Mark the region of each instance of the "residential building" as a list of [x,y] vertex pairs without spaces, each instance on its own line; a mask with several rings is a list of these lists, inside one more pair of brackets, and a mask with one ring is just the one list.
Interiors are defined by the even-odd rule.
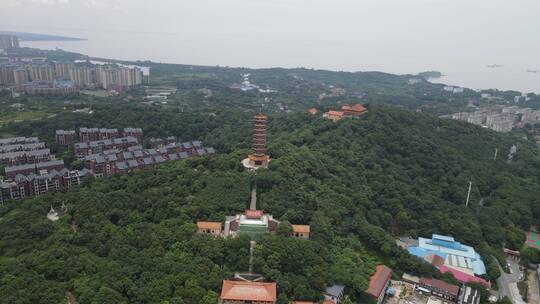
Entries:
[[20,47],[19,43],[19,39],[17,36],[4,34],[0,34],[0,49],[5,49],[18,48]]
[[13,71],[14,86],[17,91],[22,91],[24,90],[24,86],[29,80],[29,76],[27,70],[23,68],[18,68]]
[[142,129],[140,128],[135,128],[127,127],[129,128],[124,128],[123,132],[123,136],[126,137],[133,137],[137,139],[139,143],[143,143],[144,134]]
[[219,222],[198,221],[197,224],[198,233],[207,234],[211,234],[215,236],[220,236],[222,231],[222,224],[223,223]]
[[101,128],[99,130],[99,140],[114,139],[120,137],[120,134],[117,129],[113,129]]
[[72,66],[69,70],[69,79],[74,82],[75,85],[80,88],[92,88],[96,86],[96,73],[94,67],[84,66]]
[[[92,173],[95,177],[107,176],[115,174],[124,174],[136,169],[147,169],[168,161],[181,160],[191,157],[203,156],[215,154],[215,150],[209,147],[207,148],[202,147],[191,154],[189,154],[180,148],[172,150],[163,148],[159,149],[143,149],[141,145],[137,145],[126,147],[118,146],[114,148],[110,146],[100,146],[101,152],[85,155],[81,155],[85,162],[85,165]],[[91,143],[77,143],[75,146],[75,153],[89,153],[90,149]],[[118,139],[99,141],[97,142],[112,142]],[[176,147],[181,147],[180,144],[173,143],[172,145]]]
[[9,166],[4,168],[6,177],[9,178],[15,178],[19,174],[23,175],[27,175],[31,173],[38,174],[43,171],[53,171],[51,170],[61,171],[64,167],[64,160],[49,160],[51,161],[40,162],[32,164],[26,164],[14,166]]
[[23,85],[23,91],[28,95],[56,96],[60,96],[73,95],[78,93],[80,91],[69,81],[56,81],[51,82],[43,81],[36,81],[28,82]]
[[74,143],[74,152],[77,158],[81,159],[89,155],[102,153],[104,151],[117,149],[121,151],[126,151],[129,147],[138,146],[139,144],[136,138],[129,136],[131,137],[126,137],[109,139],[86,142]]
[[277,300],[277,287],[276,283],[257,282],[224,280],[223,283],[221,295],[219,301],[220,304],[275,304]]
[[450,302],[457,303],[460,289],[459,286],[453,285],[437,279],[421,278],[416,289],[420,292],[426,294],[430,294]]
[[369,283],[368,289],[366,289],[365,293],[372,297],[372,298],[376,300],[377,304],[383,303],[387,288],[388,288],[392,274],[392,270],[384,265],[377,265],[375,273],[371,277]]
[[290,234],[291,237],[294,237],[304,239],[309,239],[310,233],[310,226],[308,225],[294,225],[293,223],[292,227],[292,231]]
[[83,127],[79,128],[79,138],[81,142],[86,142],[95,141],[99,140],[99,129],[97,128],[90,128]]
[[177,139],[173,136],[168,136],[170,137],[162,138],[150,138],[149,142],[151,147],[154,148],[158,148],[174,143],[176,143]]
[[24,164],[30,164],[47,161],[54,159],[54,156],[52,156],[49,149],[42,149],[38,150],[22,151],[17,151],[2,153],[0,153],[0,164],[5,167],[10,166],[14,166]]
[[55,135],[55,140],[57,144],[62,145],[71,145],[76,141],[77,137],[75,130],[56,130]]
[[124,67],[113,65],[105,65],[96,67],[96,79],[98,84],[105,89],[118,89],[135,86],[142,84],[142,80],[143,76],[141,70],[137,68],[132,68]]
[[86,170],[76,171],[70,171],[64,168],[60,170],[42,170],[39,173],[19,174],[5,181],[0,181],[0,202],[2,203],[11,200],[22,199],[26,197],[43,195],[44,194],[50,192],[62,190],[66,190],[72,187],[80,185],[84,177],[90,173]]
[[344,297],[344,293],[345,287],[342,285],[333,285],[328,287],[327,287],[324,294],[325,301],[324,303],[326,304],[328,300],[331,304],[340,304],[342,301]]
[[32,65],[28,67],[31,82],[32,81],[37,81],[52,82],[54,79],[54,72],[53,67],[47,64],[40,64],[38,65]]
[[4,153],[22,151],[29,151],[45,149],[45,144],[42,142],[37,142],[35,143],[16,144],[12,144],[0,145],[0,153]]
[[14,70],[18,67],[17,65],[7,64],[0,64],[0,85],[5,86],[9,86],[15,83],[14,74]]
[[36,137],[10,137],[12,138],[8,138],[0,139],[0,146],[10,145],[21,144],[25,144],[38,143],[39,141],[40,140]]
[[70,76],[70,71],[74,66],[75,65],[71,62],[55,62],[54,64],[55,76],[56,78],[66,80],[73,80]]
[[464,285],[461,289],[461,292],[459,296],[458,304],[478,304],[480,303],[481,295],[480,291],[469,286]]

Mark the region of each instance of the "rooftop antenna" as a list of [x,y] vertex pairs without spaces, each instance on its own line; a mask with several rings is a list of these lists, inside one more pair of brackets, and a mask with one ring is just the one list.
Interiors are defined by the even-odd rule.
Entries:
[[470,196],[471,191],[472,187],[472,181],[469,181],[469,185],[467,197],[466,202],[466,207],[468,207]]

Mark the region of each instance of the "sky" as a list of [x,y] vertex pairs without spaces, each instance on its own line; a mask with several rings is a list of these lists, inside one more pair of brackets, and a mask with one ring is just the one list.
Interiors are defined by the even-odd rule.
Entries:
[[339,70],[379,70],[397,73],[409,73],[438,68],[453,72],[470,68],[474,64],[481,68],[494,63],[510,66],[540,68],[540,0],[189,0],[0,0],[0,29],[76,36],[90,39],[95,44],[86,46],[90,55],[106,55],[121,59],[146,59],[178,63],[262,67],[276,66],[293,67],[301,66]]

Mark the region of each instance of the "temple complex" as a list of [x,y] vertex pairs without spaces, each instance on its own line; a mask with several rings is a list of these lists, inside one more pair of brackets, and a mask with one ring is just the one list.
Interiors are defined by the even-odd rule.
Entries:
[[242,162],[244,166],[249,169],[257,169],[262,167],[265,168],[267,167],[271,157],[267,153],[266,142],[267,120],[267,116],[261,113],[254,115],[253,123],[252,146],[253,153],[247,156],[249,157],[245,159]]
[[273,218],[272,215],[266,214],[259,210],[248,209],[242,214],[238,214],[235,216],[227,216],[225,222],[224,235],[226,236],[249,235],[251,239],[256,240],[260,239],[263,234],[270,233],[275,233],[279,224],[279,221]]
[[355,104],[353,105],[346,105],[342,106],[341,110],[328,110],[330,111],[324,113],[323,116],[324,117],[333,121],[336,122],[344,118],[357,118],[361,116],[367,112],[368,111],[366,107],[365,107],[361,104]]

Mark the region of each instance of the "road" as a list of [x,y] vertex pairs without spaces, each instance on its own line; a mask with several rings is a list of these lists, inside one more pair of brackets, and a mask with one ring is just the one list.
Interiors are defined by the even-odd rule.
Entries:
[[499,288],[499,297],[502,298],[506,296],[511,299],[513,304],[527,304],[523,300],[521,296],[517,287],[517,283],[519,280],[519,276],[520,272],[518,263],[516,261],[509,259],[506,260],[510,265],[511,270],[512,270],[510,274],[504,272],[501,266],[497,260],[497,263],[501,272],[501,276],[497,280],[497,284]]

